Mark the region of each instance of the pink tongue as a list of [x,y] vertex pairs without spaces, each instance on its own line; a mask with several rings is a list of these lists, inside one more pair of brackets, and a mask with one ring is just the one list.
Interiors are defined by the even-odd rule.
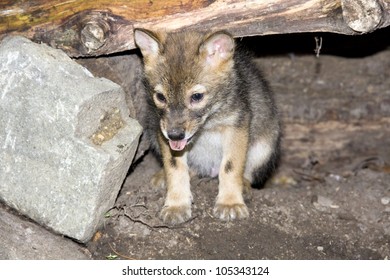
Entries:
[[169,144],[172,150],[179,151],[183,150],[185,147],[187,143],[187,140],[184,139],[184,140],[177,141],[169,140]]

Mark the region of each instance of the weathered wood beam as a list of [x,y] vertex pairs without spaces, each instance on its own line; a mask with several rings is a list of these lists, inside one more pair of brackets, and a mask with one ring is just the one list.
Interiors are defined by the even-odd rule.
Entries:
[[260,1],[228,0],[183,0],[179,1],[169,0],[164,1],[150,0],[72,0],[64,1],[56,0],[14,1],[6,0],[0,2],[0,37],[9,34],[20,34],[37,41],[44,42],[54,47],[61,48],[73,57],[88,56],[95,56],[123,51],[135,48],[133,37],[133,28],[138,27],[169,30],[188,29],[204,30],[217,29],[227,29],[236,37],[304,32],[331,32],[351,35],[370,32],[390,25],[390,0],[264,0]]

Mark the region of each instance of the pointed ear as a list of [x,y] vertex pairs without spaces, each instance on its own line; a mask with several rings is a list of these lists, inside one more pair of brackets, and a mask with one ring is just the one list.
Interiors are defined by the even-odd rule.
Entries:
[[160,48],[160,43],[156,35],[152,32],[148,30],[144,29],[140,29],[136,28],[134,32],[134,38],[136,45],[140,48],[141,52],[144,57],[156,56],[159,54]]
[[219,65],[219,64],[232,58],[234,51],[235,44],[233,37],[229,33],[222,31],[211,34],[206,39],[201,45],[199,49],[200,55],[206,59],[206,64],[214,67]]

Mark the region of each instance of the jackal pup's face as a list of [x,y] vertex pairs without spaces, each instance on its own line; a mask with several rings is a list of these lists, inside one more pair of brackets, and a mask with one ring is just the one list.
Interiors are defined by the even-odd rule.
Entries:
[[145,68],[145,74],[149,90],[160,117],[160,125],[162,133],[168,140],[172,150],[183,150],[187,144],[210,116],[217,111],[224,101],[224,96],[222,88],[226,88],[232,74],[233,63],[234,41],[230,35],[224,32],[218,32],[210,34],[204,34],[192,32],[167,33],[157,33],[141,29],[135,29],[135,40],[143,55]]

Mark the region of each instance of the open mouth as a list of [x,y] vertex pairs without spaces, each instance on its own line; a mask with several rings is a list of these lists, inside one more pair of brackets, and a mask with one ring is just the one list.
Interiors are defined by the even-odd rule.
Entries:
[[191,136],[190,138],[181,140],[176,140],[176,141],[169,139],[169,145],[172,150],[177,151],[182,151],[190,141],[192,138]]

